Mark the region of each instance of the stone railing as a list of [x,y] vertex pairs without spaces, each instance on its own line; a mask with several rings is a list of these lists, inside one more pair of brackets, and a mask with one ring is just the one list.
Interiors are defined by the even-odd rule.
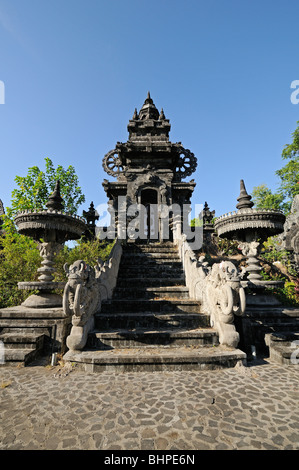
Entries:
[[233,263],[227,261],[215,264],[211,267],[204,260],[204,256],[198,259],[183,235],[174,241],[178,245],[179,255],[183,264],[186,282],[186,285],[189,289],[190,297],[200,302],[203,313],[209,313],[211,326],[215,328],[219,335],[219,340],[220,344],[236,348],[239,342],[239,334],[236,330],[234,323],[234,315],[242,316],[245,311],[246,305],[245,291],[241,285],[241,274]]
[[72,326],[70,334],[66,340],[67,347],[71,350],[82,350],[86,344],[88,334],[94,327],[94,314],[100,311],[102,301],[106,300],[111,298],[116,284],[121,256],[122,256],[122,247],[120,241],[117,240],[106,262],[99,260],[97,266],[91,267],[82,260],[78,260],[70,266],[65,265],[65,270],[68,280],[65,286],[63,297],[63,307],[64,311],[67,316],[72,316]]

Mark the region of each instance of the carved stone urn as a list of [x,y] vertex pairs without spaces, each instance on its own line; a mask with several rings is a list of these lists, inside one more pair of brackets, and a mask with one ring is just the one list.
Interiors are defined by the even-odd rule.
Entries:
[[240,242],[239,246],[243,254],[247,259],[248,284],[252,286],[265,286],[276,285],[278,281],[264,281],[260,273],[262,269],[258,259],[262,243],[269,237],[283,232],[284,228],[285,216],[281,211],[273,209],[265,209],[251,208],[255,204],[251,201],[252,197],[247,193],[243,179],[240,183],[240,194],[238,198],[237,211],[231,212],[223,215],[216,220],[215,224],[215,228],[219,237],[235,240]]
[[28,290],[37,291],[39,292],[28,297],[22,305],[26,307],[33,307],[37,308],[46,307],[58,307],[62,306],[62,296],[52,292],[56,290],[64,288],[65,282],[54,282],[54,258],[66,241],[71,240],[79,239],[86,229],[86,224],[83,218],[63,212],[63,201],[60,195],[60,184],[57,180],[54,191],[49,198],[45,210],[31,212],[27,211],[18,213],[14,220],[18,228],[19,233],[23,234],[32,238],[37,242],[42,260],[41,267],[37,270],[39,274],[38,281],[18,282],[18,288]]

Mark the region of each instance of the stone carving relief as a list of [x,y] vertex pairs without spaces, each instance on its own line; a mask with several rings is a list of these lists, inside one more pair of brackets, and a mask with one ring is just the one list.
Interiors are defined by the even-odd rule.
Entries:
[[208,313],[210,317],[211,326],[217,330],[220,344],[230,347],[236,348],[239,342],[239,333],[235,330],[234,319],[235,315],[240,316],[244,314],[246,307],[246,302],[245,291],[241,284],[242,274],[232,262],[228,262],[216,263],[210,266],[204,261],[204,257],[197,259],[193,251],[183,236],[183,240],[177,239],[181,260],[182,258],[186,279],[186,285],[189,287],[190,297],[200,301],[202,307],[202,311]]
[[189,150],[182,147],[179,147],[179,153],[180,155],[177,161],[176,170],[175,174],[176,180],[181,181],[183,178],[191,176],[196,169],[197,165],[197,160],[193,153]]
[[211,326],[217,329],[219,336],[219,343],[233,347],[237,347],[239,340],[239,335],[234,326],[234,315],[240,316],[244,314],[246,306],[245,290],[241,285],[241,277],[235,265],[231,262],[226,261],[219,264],[214,264],[210,272],[207,276],[205,281],[206,291],[206,303],[210,313]]
[[121,160],[119,156],[119,151],[116,149],[109,151],[105,156],[103,160],[103,168],[107,174],[111,175],[109,176],[119,177],[121,173],[122,173],[124,169]]
[[284,231],[281,235],[282,243],[283,247],[291,253],[292,263],[295,269],[299,274],[299,194],[294,197],[294,198],[289,216],[286,219],[284,226]]
[[68,316],[72,316],[72,327],[71,332],[66,341],[67,345],[70,350],[79,350],[83,349],[86,343],[88,334],[94,326],[94,314],[101,309],[101,301],[111,298],[116,282],[122,251],[121,243],[117,240],[111,252],[109,259],[105,262],[99,259],[96,266],[92,267],[83,260],[77,260],[71,266],[65,265],[65,271],[68,279],[64,289],[63,300],[63,305],[64,313]]

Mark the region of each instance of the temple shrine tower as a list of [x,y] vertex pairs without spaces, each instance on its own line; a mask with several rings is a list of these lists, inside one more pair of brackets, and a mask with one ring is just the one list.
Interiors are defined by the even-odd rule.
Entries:
[[[147,209],[145,225],[146,237],[151,240],[162,241],[164,236],[161,229],[160,215],[156,216],[150,212],[150,207],[181,207],[181,214],[183,218],[183,206],[190,205],[190,200],[196,184],[193,180],[184,183],[182,180],[192,175],[197,166],[197,161],[193,153],[182,146],[181,142],[173,143],[169,140],[170,125],[169,120],[165,118],[163,109],[159,112],[148,92],[146,100],[138,113],[136,108],[133,116],[128,125],[129,138],[126,143],[117,142],[115,149],[108,152],[103,159],[103,168],[110,176],[115,177],[116,181],[111,182],[105,179],[103,185],[109,201],[109,205],[116,217],[116,231],[119,224],[120,204],[125,205],[128,210],[130,206],[140,204]],[[170,218],[170,239],[173,225],[173,218],[171,213]],[[130,215],[127,215],[126,224],[130,219]]]

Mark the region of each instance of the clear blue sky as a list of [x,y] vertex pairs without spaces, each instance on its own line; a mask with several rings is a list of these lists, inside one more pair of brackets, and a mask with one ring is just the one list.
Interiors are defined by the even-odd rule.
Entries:
[[295,0],[105,0],[0,0],[0,79],[5,85],[5,104],[0,104],[0,139],[1,173],[0,196],[5,206],[9,206],[15,175],[26,175],[29,167],[35,165],[44,170],[44,157],[50,157],[56,165],[74,165],[87,202],[79,210],[87,209],[92,200],[96,206],[107,201],[101,184],[104,178],[111,179],[102,169],[102,157],[120,141],[125,142],[128,136],[127,127],[135,108],[140,109],[149,90],[158,109],[163,109],[172,126],[170,136],[172,142],[180,141],[198,157],[198,169],[192,177],[197,183],[192,203],[208,203],[218,216],[235,208],[240,179],[244,179],[248,192],[263,182],[275,191],[279,182],[274,172],[283,166],[281,152],[285,144],[289,143],[299,120],[299,106],[291,103],[291,82],[299,79],[299,2]]

